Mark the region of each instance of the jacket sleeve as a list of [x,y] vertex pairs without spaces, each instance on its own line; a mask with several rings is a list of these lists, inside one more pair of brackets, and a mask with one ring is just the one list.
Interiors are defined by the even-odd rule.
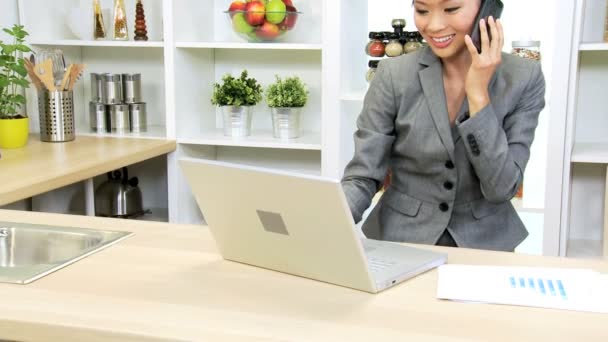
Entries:
[[531,78],[522,93],[521,98],[513,111],[505,116],[503,122],[498,121],[491,103],[485,107],[473,117],[457,123],[458,130],[463,140],[468,158],[472,165],[479,179],[483,195],[489,202],[503,202],[509,200],[514,196],[522,182],[525,168],[529,159],[531,145],[533,141],[540,111],[544,108],[545,82],[539,63],[532,63]]
[[345,169],[343,178],[341,182],[349,206],[355,222],[360,221],[363,213],[369,206],[373,197],[381,185],[387,173],[391,148],[395,138],[394,122],[397,111],[396,101],[389,67],[384,63],[380,63],[375,76],[365,97],[362,110],[357,120],[357,129],[354,135],[354,141],[355,149],[354,156]]

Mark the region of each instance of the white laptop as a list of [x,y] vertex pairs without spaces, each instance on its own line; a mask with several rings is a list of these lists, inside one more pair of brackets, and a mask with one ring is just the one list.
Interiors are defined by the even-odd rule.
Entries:
[[447,255],[390,242],[362,239],[358,233],[339,181],[261,168],[210,161],[182,159],[180,163],[220,252],[225,259],[278,271],[369,292],[376,293],[446,262]]

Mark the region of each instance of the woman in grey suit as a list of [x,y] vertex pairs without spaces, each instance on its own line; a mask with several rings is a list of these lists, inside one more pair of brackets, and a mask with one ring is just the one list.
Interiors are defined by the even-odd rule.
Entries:
[[382,184],[388,169],[392,171],[392,182],[362,227],[365,235],[374,239],[511,251],[529,234],[510,202],[522,182],[540,112],[544,106],[545,82],[538,62],[502,53],[504,35],[500,20],[488,19],[480,22],[482,45],[480,54],[469,37],[481,0],[415,0],[415,24],[429,46],[410,54],[381,61],[366,96],[355,134],[355,155],[345,169],[342,185],[355,221],[360,221],[363,213]]

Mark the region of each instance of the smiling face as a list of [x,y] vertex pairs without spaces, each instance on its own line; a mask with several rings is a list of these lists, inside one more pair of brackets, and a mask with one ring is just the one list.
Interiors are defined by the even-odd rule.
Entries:
[[416,27],[436,55],[443,59],[447,59],[458,56],[463,53],[467,53],[464,37],[472,31],[474,21],[479,9],[481,0],[414,0],[415,15],[414,15]]

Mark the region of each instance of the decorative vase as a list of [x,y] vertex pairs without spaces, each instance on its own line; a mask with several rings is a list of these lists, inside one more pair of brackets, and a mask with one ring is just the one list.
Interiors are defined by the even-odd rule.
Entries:
[[273,135],[275,138],[286,139],[298,138],[300,134],[300,119],[301,107],[276,107],[271,109],[273,131]]
[[9,149],[19,148],[25,146],[27,143],[29,131],[29,117],[13,119],[0,119],[0,148],[4,148]]
[[249,136],[251,133],[251,125],[253,109],[253,106],[220,106],[222,112],[223,126],[223,132],[224,136],[239,137]]

